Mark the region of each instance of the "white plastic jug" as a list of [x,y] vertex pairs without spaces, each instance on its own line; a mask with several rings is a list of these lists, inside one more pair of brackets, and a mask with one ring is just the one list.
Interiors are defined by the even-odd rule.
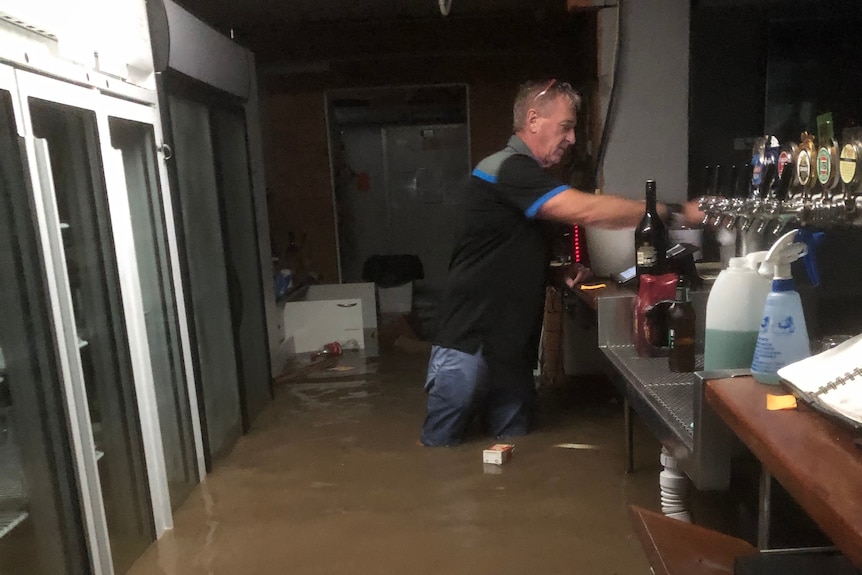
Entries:
[[706,306],[704,364],[704,370],[736,369],[750,368],[753,356],[765,302],[771,288],[771,280],[761,275],[757,271],[767,252],[752,252],[744,257],[731,258],[727,268],[720,272],[710,291]]

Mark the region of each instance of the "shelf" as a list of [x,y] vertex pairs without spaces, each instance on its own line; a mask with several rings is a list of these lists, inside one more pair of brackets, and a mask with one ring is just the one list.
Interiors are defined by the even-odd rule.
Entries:
[[27,506],[27,496],[21,479],[20,472],[15,463],[15,459],[9,449],[2,449],[0,453],[0,463],[4,464],[0,471],[0,538],[6,535],[27,517],[28,513],[20,509]]
[[[694,373],[675,373],[668,370],[667,357],[655,357],[645,358],[639,357],[633,344],[632,345],[608,346],[602,349],[612,363],[628,382],[632,393],[639,399],[650,405],[659,425],[669,431],[691,452],[693,447],[694,393],[697,377]],[[703,355],[699,353],[696,357],[696,369],[703,370]]]
[[23,511],[0,511],[0,538],[5,536],[28,517],[28,513]]

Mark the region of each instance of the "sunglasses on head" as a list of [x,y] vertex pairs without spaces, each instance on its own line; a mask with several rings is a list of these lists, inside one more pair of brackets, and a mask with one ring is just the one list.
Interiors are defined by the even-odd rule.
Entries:
[[571,85],[566,82],[560,82],[556,79],[551,79],[547,85],[543,90],[539,92],[533,97],[532,102],[534,102],[551,91],[558,91],[562,93],[567,93],[573,91]]

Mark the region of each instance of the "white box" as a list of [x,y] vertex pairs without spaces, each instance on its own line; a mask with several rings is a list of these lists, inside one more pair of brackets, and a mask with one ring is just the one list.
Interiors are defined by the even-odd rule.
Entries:
[[344,299],[342,300],[329,300],[289,302],[284,304],[283,317],[284,340],[283,345],[288,354],[311,352],[322,349],[325,344],[337,341],[346,349],[364,349],[365,345],[362,305],[362,299]]
[[379,305],[379,310],[381,314],[397,313],[402,314],[409,314],[412,310],[413,282],[408,282],[399,286],[387,288],[377,286],[377,293]]
[[513,453],[514,449],[514,444],[495,444],[483,451],[483,463],[498,465],[501,465],[509,459]]
[[358,298],[362,300],[362,317],[364,332],[364,348],[366,357],[377,357],[379,352],[377,329],[378,329],[376,292],[374,282],[353,282],[355,283],[332,284],[316,284],[310,286],[303,301],[337,300]]

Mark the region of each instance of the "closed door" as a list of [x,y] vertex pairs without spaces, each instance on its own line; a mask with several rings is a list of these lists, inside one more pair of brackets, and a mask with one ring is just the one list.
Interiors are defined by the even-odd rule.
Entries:
[[32,191],[25,170],[26,158],[13,111],[13,90],[7,90],[9,76],[0,68],[0,277],[0,418],[0,575],[25,574],[37,575],[84,574],[92,572],[77,478],[57,350],[34,211]]
[[152,509],[132,365],[106,189],[104,179],[96,115],[93,111],[30,96],[27,100],[42,190],[55,253],[58,290],[71,307],[65,311],[66,329],[75,339],[72,361],[75,392],[85,403],[97,471],[102,510],[110,545],[110,554],[115,572],[124,573],[155,537]]
[[122,165],[122,183],[128,198],[151,368],[157,405],[171,506],[175,509],[185,500],[198,482],[198,468],[194,434],[194,424],[185,373],[180,321],[175,294],[163,198],[156,164],[154,130],[151,124],[111,116],[109,123],[111,146]]
[[231,315],[231,301],[228,286],[229,277],[236,277],[228,268],[225,243],[221,221],[221,210],[209,110],[201,103],[171,95],[169,100],[176,180],[176,191],[182,216],[183,244],[188,289],[199,375],[198,379],[203,408],[202,421],[210,461],[228,452],[241,433],[242,427],[235,337]]
[[260,255],[248,153],[245,116],[241,112],[217,109],[212,112],[213,141],[224,223],[227,267],[229,275],[232,321],[237,352],[238,370],[240,377],[240,393],[244,430],[248,430],[252,423],[272,398],[270,361],[264,305]]

